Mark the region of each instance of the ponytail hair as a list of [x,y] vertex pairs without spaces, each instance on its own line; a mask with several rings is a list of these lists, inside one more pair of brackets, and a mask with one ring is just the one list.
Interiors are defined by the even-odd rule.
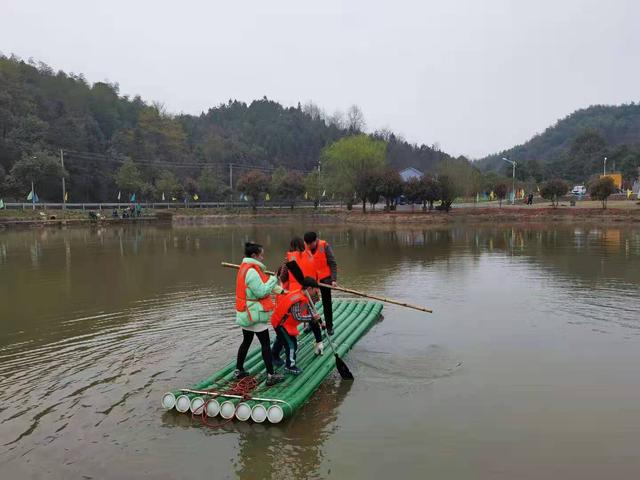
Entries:
[[263,246],[259,244],[251,242],[246,242],[248,243],[245,243],[244,253],[245,257],[251,257],[254,255],[260,254],[263,249]]
[[298,251],[299,252],[304,252],[305,248],[305,244],[303,239],[297,236],[292,239],[290,243],[290,247],[289,251],[292,252]]

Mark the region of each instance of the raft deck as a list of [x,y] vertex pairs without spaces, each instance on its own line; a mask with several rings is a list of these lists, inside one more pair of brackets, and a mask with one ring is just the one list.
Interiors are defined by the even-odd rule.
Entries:
[[[290,416],[306,402],[329,374],[335,369],[335,358],[325,338],[325,351],[323,356],[314,356],[314,338],[312,332],[302,332],[298,337],[297,365],[303,370],[299,375],[286,374],[283,366],[275,370],[285,374],[285,381],[271,387],[266,386],[266,371],[262,360],[260,347],[253,348],[249,353],[245,362],[245,368],[258,384],[249,392],[233,392],[242,386],[232,378],[235,367],[235,359],[210,377],[189,388],[184,388],[163,394],[162,405],[167,411],[175,408],[178,412],[213,417],[220,416],[225,419],[237,418],[242,421],[252,420],[258,423],[266,422],[277,423]],[[331,338],[339,356],[343,357],[378,319],[382,310],[382,303],[337,300],[333,302],[334,334]]]

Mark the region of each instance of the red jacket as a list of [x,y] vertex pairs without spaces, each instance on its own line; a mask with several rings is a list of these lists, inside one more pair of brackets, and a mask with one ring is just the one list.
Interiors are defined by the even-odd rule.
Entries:
[[290,336],[298,336],[298,326],[301,322],[297,321],[290,312],[291,307],[295,304],[301,302],[308,311],[309,305],[308,298],[302,290],[295,290],[281,295],[277,295],[276,300],[276,306],[271,317],[271,323],[274,329],[281,325],[282,325]]

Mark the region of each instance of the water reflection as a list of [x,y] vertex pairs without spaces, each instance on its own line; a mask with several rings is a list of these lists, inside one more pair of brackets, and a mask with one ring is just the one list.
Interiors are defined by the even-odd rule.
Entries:
[[352,387],[353,382],[342,381],[338,378],[333,378],[322,385],[306,405],[292,419],[282,426],[241,424],[236,427],[240,434],[238,454],[234,464],[237,475],[241,480],[295,478],[325,478],[326,473],[320,470],[324,455],[323,445],[330,435],[336,434],[339,428],[334,425],[339,407]]

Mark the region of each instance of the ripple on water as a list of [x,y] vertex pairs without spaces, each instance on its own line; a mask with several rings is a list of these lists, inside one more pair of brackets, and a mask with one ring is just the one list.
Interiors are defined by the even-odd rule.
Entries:
[[[5,346],[0,352],[0,400],[2,404],[2,419],[0,423],[0,436],[8,452],[29,444],[50,443],[83,421],[83,415],[76,415],[78,409],[89,411],[95,427],[112,418],[111,423],[115,424],[122,419],[115,412],[126,411],[128,418],[143,415],[151,386],[168,370],[174,373],[188,365],[201,364],[202,350],[224,355],[224,348],[218,352],[213,348],[218,343],[231,344],[230,336],[236,337],[232,324],[224,313],[233,312],[233,298],[229,295],[213,297],[209,290],[179,292],[134,303],[128,310],[116,312],[101,312],[89,315],[79,310],[76,317],[56,323],[60,340],[20,342]],[[131,407],[128,403],[132,397],[142,397]],[[178,344],[181,353],[176,355]],[[216,335],[208,334],[215,329]]]

